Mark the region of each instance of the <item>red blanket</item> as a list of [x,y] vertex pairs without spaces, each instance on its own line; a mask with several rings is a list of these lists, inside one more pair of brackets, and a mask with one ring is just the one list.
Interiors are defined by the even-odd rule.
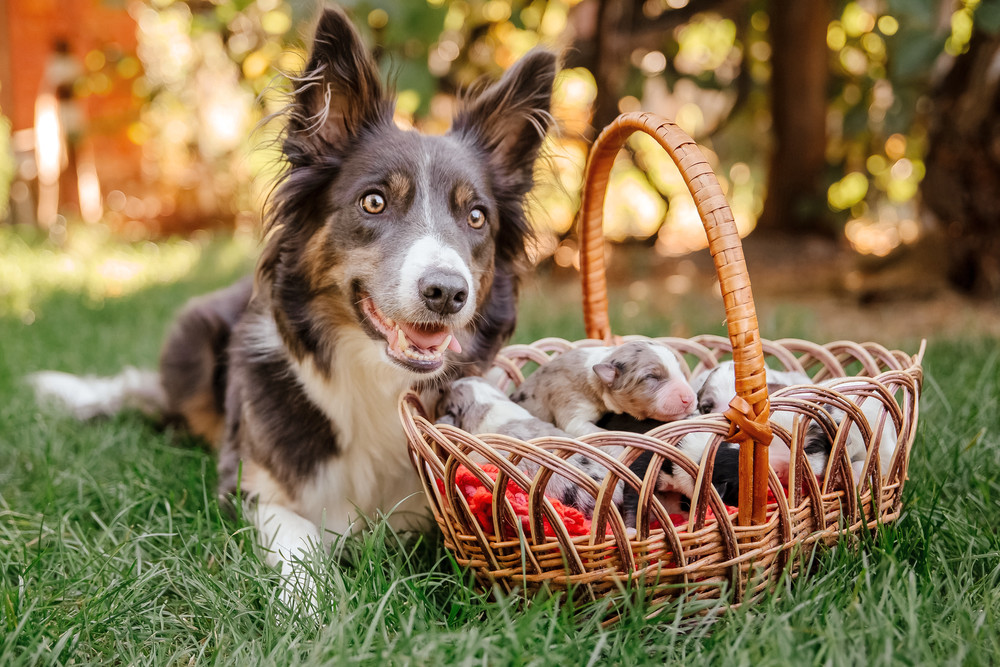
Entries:
[[[461,465],[456,473],[456,484],[464,496],[473,514],[487,534],[496,535],[493,523],[492,509],[493,495],[472,472]],[[573,537],[590,534],[591,522],[584,514],[574,507],[567,506],[558,500],[549,498],[552,505],[560,517],[569,535]],[[508,480],[505,494],[521,524],[524,534],[530,534],[528,511],[528,494],[513,481]],[[671,514],[670,518],[675,526],[681,526],[687,523],[688,514]],[[481,468],[491,479],[496,480],[499,469],[491,465],[485,465]],[[505,525],[503,533],[504,538],[517,538],[517,531],[514,525]],[[544,535],[555,536],[554,530],[547,519],[543,519]],[[440,491],[444,494],[444,483],[440,478],[437,482]],[[736,513],[737,507],[726,506],[730,514]],[[713,515],[709,508],[707,518],[711,519]]]

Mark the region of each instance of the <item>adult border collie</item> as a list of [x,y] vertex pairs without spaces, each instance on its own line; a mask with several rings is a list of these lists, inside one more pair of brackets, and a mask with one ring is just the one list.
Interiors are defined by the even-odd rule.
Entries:
[[295,79],[282,147],[288,166],[274,192],[265,217],[266,241],[253,278],[191,301],[180,314],[165,344],[159,374],[124,373],[114,379],[83,379],[50,372],[32,378],[40,394],[58,396],[81,416],[110,412],[135,401],[160,405],[164,418],[182,423],[217,446],[220,494],[239,492],[247,500],[269,563],[283,566],[291,584],[308,597],[312,584],[300,562],[315,545],[363,526],[363,518],[386,512],[393,528],[408,529],[424,526],[428,514],[397,415],[397,399],[403,390],[483,369],[513,331],[519,271],[530,232],[523,208],[541,143],[551,123],[549,111],[557,58],[547,51],[530,52],[495,84],[478,86],[463,98],[450,132],[438,137],[400,129],[393,123],[393,103],[363,42],[342,10],[322,11],[305,71]]

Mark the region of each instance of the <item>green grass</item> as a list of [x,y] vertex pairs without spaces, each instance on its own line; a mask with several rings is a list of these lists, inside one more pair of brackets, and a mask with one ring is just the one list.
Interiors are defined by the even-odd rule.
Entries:
[[[599,627],[599,610],[573,611],[552,598],[525,606],[517,599],[474,591],[434,535],[401,538],[383,528],[340,545],[316,570],[325,615],[318,625],[287,615],[277,598],[277,576],[262,563],[247,525],[221,511],[214,494],[215,475],[212,457],[182,436],[162,431],[135,414],[83,425],[39,412],[19,379],[40,367],[108,374],[126,363],[153,366],[168,319],[186,297],[228,282],[246,268],[226,242],[200,243],[192,271],[177,282],[152,281],[120,297],[102,296],[74,281],[16,297],[0,319],[0,665],[41,664],[478,664],[501,665],[684,664],[753,665],[994,664],[1000,654],[1000,474],[1000,353],[995,341],[933,341],[925,359],[927,377],[902,518],[860,547],[837,548],[817,556],[813,574],[787,584],[761,604],[726,613],[717,623],[684,629],[669,611],[660,621],[643,621],[640,609],[609,630]],[[556,303],[549,295],[562,293],[543,286],[526,289],[522,341],[558,332],[572,338],[581,334],[576,304]],[[722,316],[679,307],[677,317],[694,318],[695,331],[717,330]],[[41,247],[30,242],[17,261],[29,272]],[[642,321],[633,330],[656,327],[657,321]],[[661,318],[663,331],[676,324]]]

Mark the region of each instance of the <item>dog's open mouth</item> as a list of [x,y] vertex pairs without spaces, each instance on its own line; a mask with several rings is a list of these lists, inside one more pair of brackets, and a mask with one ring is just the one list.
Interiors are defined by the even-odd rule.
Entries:
[[442,366],[445,352],[450,349],[457,353],[461,353],[461,346],[450,329],[442,325],[396,321],[389,318],[379,309],[369,295],[363,294],[360,301],[360,308],[367,321],[387,342],[387,351],[390,357],[410,368],[422,372],[428,372],[436,370]]

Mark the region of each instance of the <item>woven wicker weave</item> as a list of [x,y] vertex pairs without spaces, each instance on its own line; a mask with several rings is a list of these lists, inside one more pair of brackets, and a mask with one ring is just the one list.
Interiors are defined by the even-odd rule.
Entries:
[[[705,602],[725,596],[735,604],[757,598],[783,573],[796,576],[801,561],[792,554],[897,518],[917,421],[922,349],[915,357],[871,343],[836,342],[825,345],[790,339],[766,342],[759,337],[751,288],[736,227],[718,182],[697,145],[672,123],[645,113],[622,115],[598,137],[588,161],[580,227],[585,322],[589,339],[573,343],[556,337],[503,349],[494,364],[505,371],[504,390],[522,381],[525,365],[543,364],[565,350],[640,337],[615,338],[609,327],[602,229],[604,195],[614,157],[632,132],[643,131],[658,141],[681,171],[703,220],[722,289],[729,337],[702,336],[691,339],[656,338],[678,352],[691,375],[732,357],[738,395],[727,412],[667,424],[645,434],[604,432],[573,439],[548,437],[525,442],[498,434],[469,434],[455,427],[430,423],[416,393],[403,396],[399,411],[407,435],[410,454],[446,543],[460,564],[473,568],[481,585],[532,592],[544,585],[555,591],[572,587],[578,597],[593,598],[641,589],[652,613],[665,602],[684,595],[684,614],[696,614],[706,608]],[[529,528],[514,538],[484,532],[454,480],[461,465],[474,473],[488,490],[505,489],[511,479],[528,494]],[[639,479],[627,466],[646,450],[654,453],[651,471],[667,460],[697,479],[686,523],[675,527],[653,489],[654,473]],[[553,472],[570,479],[596,499],[590,535],[570,537],[544,493]],[[722,441],[740,442],[740,504],[738,516],[730,515],[711,482],[716,450]],[[802,448],[808,424],[822,424],[834,442],[823,480],[814,476]],[[806,372],[819,384],[786,388],[768,400],[764,361],[772,368]],[[620,480],[639,491],[638,525],[627,527],[611,496]],[[845,445],[850,428],[861,432],[869,452],[856,487]],[[786,489],[767,463],[772,435],[788,444],[791,456]],[[694,431],[713,435],[701,461],[690,460],[675,444]],[[503,492],[493,493],[493,526],[521,526]],[[608,470],[600,484],[565,462],[575,453],[583,453]],[[899,437],[891,462],[880,462],[878,443],[888,422]],[[796,414],[790,430],[767,422],[771,410]],[[538,472],[530,477],[516,465],[524,459],[539,464]],[[838,425],[829,418],[832,405],[847,415]],[[499,471],[495,482],[479,466],[492,463]],[[610,445],[626,448],[617,458],[599,449]],[[870,407],[874,402],[876,418],[869,422],[858,406]],[[546,520],[555,535],[545,535]]]

